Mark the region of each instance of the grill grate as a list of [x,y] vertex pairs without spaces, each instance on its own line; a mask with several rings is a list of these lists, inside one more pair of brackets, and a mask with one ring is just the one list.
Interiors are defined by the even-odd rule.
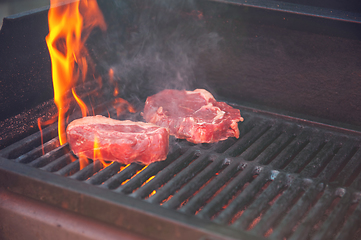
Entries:
[[360,199],[361,195],[361,164],[360,133],[328,127],[304,121],[293,119],[240,107],[245,121],[239,125],[241,134],[239,139],[231,138],[215,144],[193,144],[183,140],[171,139],[170,153],[165,161],[153,163],[148,166],[136,164],[126,165],[116,162],[104,168],[99,161],[92,162],[81,170],[79,160],[71,153],[68,145],[59,146],[55,125],[44,129],[44,147],[41,146],[40,132],[36,133],[2,150],[0,154],[3,158],[41,170],[83,182],[95,188],[100,188],[154,205],[189,216],[195,216],[198,221],[213,222],[226,232],[231,229],[236,232],[247,232],[257,238],[282,239],[356,239],[361,221]]

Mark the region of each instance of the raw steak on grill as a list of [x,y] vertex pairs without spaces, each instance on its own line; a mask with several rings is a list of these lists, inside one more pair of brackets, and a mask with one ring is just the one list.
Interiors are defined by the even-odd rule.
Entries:
[[227,139],[229,137],[239,137],[238,121],[244,121],[240,114],[240,110],[234,108],[223,102],[217,102],[211,93],[203,89],[198,89],[191,91],[166,89],[152,96],[148,97],[145,104],[143,116],[146,121],[157,125],[163,127],[169,128],[170,134],[174,135],[178,138],[185,139],[194,143],[209,143],[216,142]]
[[78,156],[82,155],[92,159],[94,158],[94,148],[99,151],[103,160],[116,161],[128,164],[134,162],[139,162],[145,164],[149,164],[153,162],[166,159],[169,143],[169,134],[168,130],[150,123],[126,121],[121,121],[101,116],[92,116],[75,120],[68,125],[67,130],[67,137],[71,150]]

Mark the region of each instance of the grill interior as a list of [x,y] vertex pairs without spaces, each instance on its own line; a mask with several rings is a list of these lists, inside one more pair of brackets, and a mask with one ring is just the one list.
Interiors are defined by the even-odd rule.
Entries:
[[[40,131],[2,150],[0,154],[9,161],[24,164],[40,172],[44,171],[89,185],[89,189],[101,188],[130,199],[136,199],[150,205],[156,205],[174,212],[180,213],[186,217],[195,217],[196,221],[207,223],[212,222],[223,230],[212,229],[217,234],[234,237],[245,232],[254,237],[276,239],[357,239],[361,231],[359,227],[360,217],[361,164],[360,133],[326,126],[260,111],[250,108],[234,105],[240,109],[245,121],[239,124],[240,139],[231,138],[214,144],[193,144],[183,140],[171,139],[170,153],[165,161],[156,162],[146,166],[134,163],[127,166],[117,162],[105,167],[98,161],[90,161],[89,165],[79,171],[79,160],[71,153],[68,144],[59,146],[56,124],[43,129],[44,148],[42,148]],[[118,118],[142,119],[139,113],[126,113]],[[107,201],[106,197],[98,196]]]

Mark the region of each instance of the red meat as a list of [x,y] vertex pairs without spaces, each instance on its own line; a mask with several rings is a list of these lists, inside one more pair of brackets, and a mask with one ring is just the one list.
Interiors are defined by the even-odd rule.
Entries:
[[[103,160],[118,161],[126,164],[134,162],[139,162],[145,164],[149,164],[153,162],[166,159],[169,143],[169,134],[168,130],[150,123],[126,121],[121,121],[101,116],[92,116],[75,120],[68,125],[67,130],[67,139],[72,150],[76,156],[82,155],[87,157],[93,159],[100,155]],[[94,150],[98,151],[95,156]]]
[[153,123],[159,126],[169,128],[170,134],[174,135],[178,138],[185,139],[194,143],[209,143],[216,142],[227,139],[229,137],[239,137],[238,121],[244,121],[240,114],[240,110],[234,108],[223,102],[217,102],[209,91],[201,89],[197,89],[193,91],[183,91],[167,89],[147,98],[145,105],[143,116],[147,122]]

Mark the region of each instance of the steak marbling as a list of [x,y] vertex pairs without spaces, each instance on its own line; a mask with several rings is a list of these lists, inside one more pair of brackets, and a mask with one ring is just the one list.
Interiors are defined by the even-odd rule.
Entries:
[[238,121],[244,121],[240,114],[240,110],[234,108],[223,102],[217,102],[211,93],[203,89],[198,89],[191,91],[166,89],[152,96],[148,97],[145,104],[143,116],[146,121],[157,125],[163,127],[169,128],[170,134],[174,135],[178,138],[185,139],[194,143],[209,143],[216,142],[227,139],[229,137],[239,137]]
[[99,151],[103,160],[118,161],[126,164],[134,162],[139,162],[145,164],[149,164],[153,162],[166,159],[168,151],[169,141],[169,134],[168,130],[150,123],[126,121],[121,121],[101,116],[92,116],[75,120],[68,125],[67,130],[67,139],[72,150],[76,156],[82,155],[92,159],[94,158],[94,148]]

